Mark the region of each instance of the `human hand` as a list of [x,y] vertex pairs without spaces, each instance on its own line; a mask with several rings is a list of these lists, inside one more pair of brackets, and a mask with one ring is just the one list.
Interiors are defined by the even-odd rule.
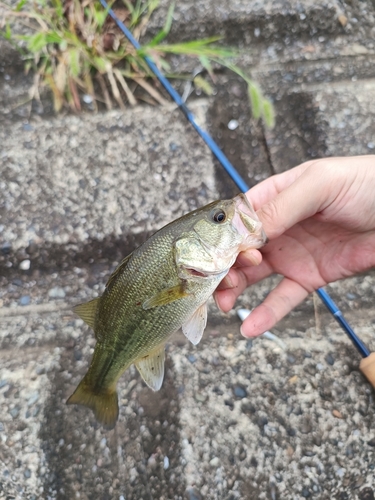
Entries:
[[241,333],[246,337],[254,337],[271,328],[311,292],[331,282],[365,271],[375,265],[375,155],[343,158],[331,158],[309,161],[281,174],[270,177],[246,193],[263,225],[269,241],[260,251],[254,250],[241,253],[233,267],[215,292],[215,299],[220,309],[226,312],[232,308],[238,296],[249,286],[275,273],[282,275],[283,279],[241,325]]

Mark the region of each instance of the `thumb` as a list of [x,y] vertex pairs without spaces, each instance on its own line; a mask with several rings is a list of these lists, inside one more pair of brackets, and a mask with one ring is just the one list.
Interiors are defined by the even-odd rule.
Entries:
[[315,167],[311,166],[307,169],[289,185],[282,190],[273,198],[268,201],[257,210],[257,214],[269,239],[273,239],[279,236],[299,222],[314,215],[324,209],[334,199],[339,188],[338,183],[331,183],[331,172],[327,171],[323,172],[319,165]]

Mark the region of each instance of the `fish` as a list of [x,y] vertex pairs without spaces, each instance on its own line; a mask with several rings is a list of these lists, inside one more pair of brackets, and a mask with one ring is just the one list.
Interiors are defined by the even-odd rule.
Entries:
[[232,199],[215,201],[189,213],[163,227],[129,255],[123,259],[108,280],[102,296],[75,307],[74,311],[94,330],[96,341],[94,352],[88,371],[66,403],[86,406],[92,410],[97,421],[109,430],[115,427],[119,413],[117,383],[124,371],[134,364],[148,387],[155,391],[160,390],[164,377],[165,345],[170,336],[181,328],[183,333],[192,344],[197,345],[201,339],[207,322],[207,301],[230,269],[240,252],[250,248],[260,248],[266,241],[266,235],[255,212],[244,194],[240,194]]

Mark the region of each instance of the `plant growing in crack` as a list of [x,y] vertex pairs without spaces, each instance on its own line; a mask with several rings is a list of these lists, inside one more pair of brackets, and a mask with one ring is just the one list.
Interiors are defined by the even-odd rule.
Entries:
[[[127,103],[134,107],[138,99],[165,104],[166,100],[158,89],[156,79],[144,60],[146,54],[170,77],[193,80],[195,85],[208,94],[212,93],[212,84],[200,75],[168,74],[170,68],[166,56],[170,55],[195,57],[214,82],[214,67],[223,66],[240,75],[247,83],[253,116],[263,118],[267,126],[272,127],[274,122],[273,108],[271,103],[262,93],[257,84],[232,61],[236,54],[234,50],[216,45],[220,37],[214,37],[173,44],[162,43],[170,31],[173,15],[173,4],[169,7],[164,28],[138,51],[133,47],[98,1],[86,0],[20,0],[14,9],[0,1],[6,13],[2,28],[2,35],[20,50],[25,61],[25,69],[34,71],[34,83],[31,96],[39,99],[39,89],[46,86],[52,91],[55,112],[67,107],[76,112],[81,111],[83,100],[96,110],[98,102],[103,102],[107,109],[111,109],[115,101],[123,109]],[[150,19],[160,0],[123,0],[112,5],[113,10],[119,19],[125,23],[137,40],[146,32]],[[23,35],[13,35],[11,24],[18,17],[31,33]]]

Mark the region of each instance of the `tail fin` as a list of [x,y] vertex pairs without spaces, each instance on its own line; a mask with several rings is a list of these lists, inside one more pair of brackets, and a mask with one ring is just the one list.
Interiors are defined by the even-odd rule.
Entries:
[[66,403],[69,404],[77,404],[85,406],[93,410],[95,416],[99,423],[100,423],[107,429],[114,429],[118,416],[119,411],[118,406],[118,398],[116,390],[104,389],[99,392],[95,392],[83,379],[78,386],[74,393],[69,398]]

